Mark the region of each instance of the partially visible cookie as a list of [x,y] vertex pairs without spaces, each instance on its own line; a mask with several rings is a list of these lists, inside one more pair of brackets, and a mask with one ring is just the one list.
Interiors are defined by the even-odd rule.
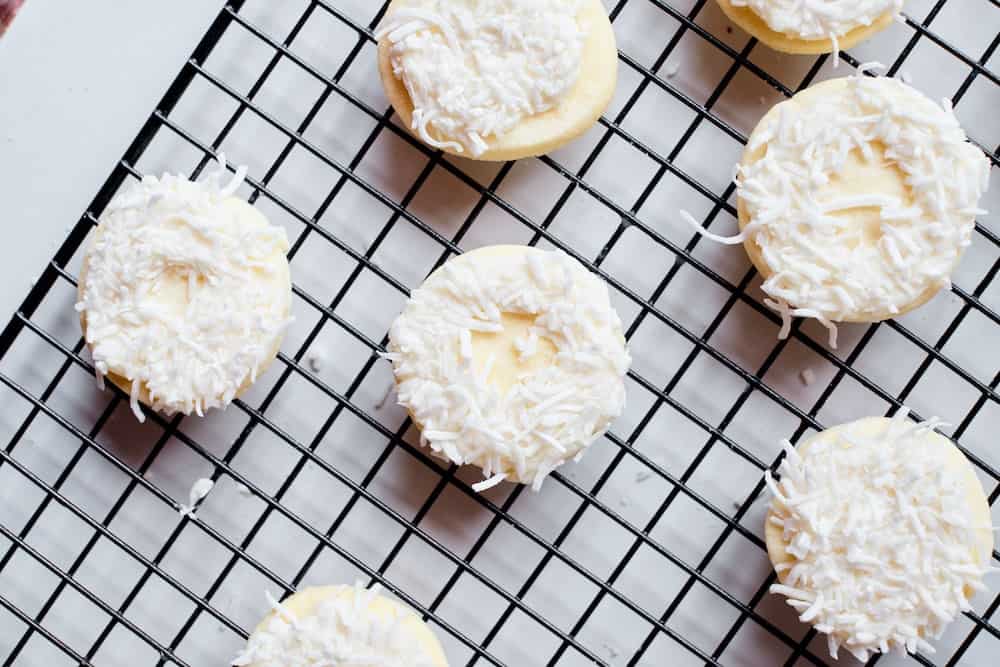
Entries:
[[934,422],[918,424],[906,419],[905,410],[892,419],[870,418],[827,429],[794,448],[785,442],[787,455],[779,469],[779,482],[766,475],[773,496],[765,527],[767,550],[780,582],[770,592],[785,595],[802,620],[826,635],[833,658],[842,647],[863,662],[873,654],[892,650],[933,652],[929,640],[936,638],[960,612],[970,609],[969,598],[984,587],[981,579],[988,570],[993,548],[990,509],[982,487],[970,462],[947,438],[933,430]]
[[251,634],[246,647],[231,663],[239,667],[289,667],[293,665],[377,665],[381,667],[447,667],[448,663],[440,643],[426,624],[410,609],[399,603],[379,595],[377,588],[365,589],[360,584],[356,586],[329,586],[304,589],[279,604],[275,603],[272,611]]
[[617,49],[612,26],[601,0],[534,0],[530,3],[511,0],[392,0],[378,38],[379,69],[386,95],[406,127],[425,143],[450,153],[484,161],[504,161],[548,153],[584,133],[595,123],[611,101],[617,79]]
[[801,0],[717,0],[723,12],[736,24],[751,35],[777,51],[794,54],[823,54],[850,48],[891,25],[903,7],[903,0],[837,0],[833,2],[805,2]]

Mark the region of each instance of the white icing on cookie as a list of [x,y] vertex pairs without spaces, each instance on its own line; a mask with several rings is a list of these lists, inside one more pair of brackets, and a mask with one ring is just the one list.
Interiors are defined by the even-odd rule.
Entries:
[[938,420],[917,424],[907,420],[903,410],[893,420],[869,419],[829,430],[805,443],[801,454],[785,442],[786,457],[779,468],[780,482],[764,475],[773,495],[768,522],[779,528],[787,560],[775,565],[783,583],[772,585],[771,592],[786,595],[803,622],[809,622],[826,635],[833,658],[842,647],[864,662],[874,653],[898,650],[934,652],[927,639],[939,636],[950,621],[970,607],[967,596],[984,589],[982,576],[991,571],[987,563],[992,542],[989,524],[979,525],[982,517],[989,519],[988,507],[971,466],[945,437],[931,432]]
[[391,43],[390,57],[394,75],[403,82],[413,104],[412,128],[426,144],[478,156],[486,151],[489,136],[500,136],[514,128],[523,118],[555,108],[578,79],[586,31],[576,22],[582,0],[409,0],[395,11],[377,34],[378,40],[387,39]]
[[[581,454],[624,409],[624,378],[630,363],[619,318],[611,306],[606,285],[577,262],[561,252],[548,252],[526,247],[497,246],[458,257],[441,267],[415,292],[390,330],[389,359],[393,362],[400,404],[407,408],[422,430],[421,439],[438,453],[456,463],[478,465],[488,479],[478,488],[484,489],[505,479],[531,483],[536,490],[551,470]],[[543,343],[554,348],[552,360],[534,371],[523,373],[505,392],[489,380],[495,358],[476,368],[472,340],[478,333],[503,331],[503,315],[533,316],[533,325],[514,344],[520,358],[530,358]],[[506,249],[510,252],[494,255],[489,251]]]
[[836,38],[857,28],[870,25],[877,19],[890,13],[897,14],[902,10],[904,0],[729,0],[733,7],[747,7],[764,21],[771,30],[807,40],[828,38],[836,42]]
[[246,203],[233,197],[247,170],[242,166],[228,185],[223,183],[224,166],[198,184],[176,175],[148,176],[125,187],[111,202],[101,217],[85,260],[77,309],[81,314],[99,380],[109,373],[126,381],[131,388],[131,406],[141,422],[144,418],[138,404],[140,397],[159,412],[202,415],[207,408],[227,406],[243,386],[253,381],[259,369],[270,362],[289,319],[290,291],[286,258],[288,243],[284,230],[271,225]]
[[346,588],[332,589],[339,592],[319,601],[312,613],[300,618],[292,610],[269,597],[274,612],[273,616],[250,636],[247,646],[231,663],[236,666],[271,667],[364,666],[381,667],[437,667],[438,663],[409,629],[406,622],[417,620],[412,612],[378,598],[379,586],[367,590],[359,583],[352,589]]

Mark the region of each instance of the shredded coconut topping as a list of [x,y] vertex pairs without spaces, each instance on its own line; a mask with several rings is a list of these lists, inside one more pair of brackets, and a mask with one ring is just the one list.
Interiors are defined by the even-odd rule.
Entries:
[[889,14],[897,15],[902,9],[904,0],[729,0],[734,7],[747,7],[764,21],[771,30],[807,40],[828,38],[834,40],[857,28],[870,25],[879,18]]
[[487,150],[486,138],[506,134],[525,117],[551,110],[575,84],[580,70],[585,34],[577,19],[582,0],[408,0],[395,11],[377,34],[378,40],[389,39],[392,72],[404,84],[413,105],[412,128],[428,145],[479,156]]
[[[787,337],[792,316],[814,318],[830,329],[832,347],[836,347],[836,321],[877,321],[901,312],[931,290],[950,287],[950,274],[972,236],[980,198],[989,185],[989,165],[982,152],[969,142],[947,101],[940,110],[918,92],[895,79],[865,77],[859,74],[820,98],[799,104],[784,103],[768,124],[753,132],[746,154],[767,148],[759,160],[737,166],[735,182],[748,219],[741,235],[727,239],[705,234],[721,242],[749,242],[757,246],[770,272],[763,284],[767,305],[782,315],[781,337]],[[844,175],[849,155],[856,151],[863,163],[880,170],[898,169],[911,201],[888,194],[837,195],[836,179]],[[870,207],[878,210],[878,226],[872,239],[865,227],[835,213]]]
[[247,647],[231,663],[236,666],[280,667],[435,667],[435,661],[405,626],[403,621],[414,617],[412,612],[395,605],[385,607],[386,614],[372,608],[378,596],[379,586],[367,590],[359,583],[353,588],[342,588],[350,594],[335,594],[319,602],[314,612],[307,617],[299,618],[288,608],[268,596],[274,614],[264,627],[258,629],[250,636]]
[[[624,377],[630,364],[619,318],[611,306],[606,285],[567,254],[524,247],[523,252],[500,257],[465,255],[448,262],[411,295],[410,301],[390,330],[389,358],[394,364],[399,404],[407,408],[421,428],[421,441],[454,463],[480,466],[487,480],[476,488],[485,490],[506,478],[531,484],[537,490],[551,470],[581,454],[623,410],[625,400]],[[514,342],[520,354],[528,354],[541,337],[550,341],[556,351],[552,363],[522,376],[505,394],[488,381],[492,359],[480,370],[473,365],[471,333],[503,331],[502,313],[535,316],[528,334]]]
[[779,468],[780,482],[765,474],[767,484],[773,495],[768,521],[781,528],[785,550],[792,559],[775,565],[783,583],[773,585],[770,592],[786,595],[803,622],[810,622],[827,636],[830,653],[835,659],[841,646],[864,662],[872,653],[893,650],[934,652],[926,639],[939,636],[950,621],[970,607],[967,596],[984,589],[981,576],[993,570],[983,561],[982,532],[990,527],[977,525],[962,469],[956,465],[950,443],[931,430],[940,424],[936,419],[918,424],[907,420],[903,410],[893,420],[864,420],[836,428],[807,443],[801,455],[786,441],[784,445],[787,455]]
[[132,409],[141,422],[144,418],[138,402],[144,390],[153,409],[166,413],[203,414],[205,409],[227,406],[247,380],[252,382],[261,366],[268,362],[288,322],[290,298],[285,253],[289,245],[283,229],[243,215],[233,196],[247,172],[243,166],[226,185],[224,157],[220,169],[198,184],[179,175],[149,176],[128,186],[113,199],[102,216],[88,253],[76,309],[83,314],[87,342],[90,346],[99,383],[110,373],[130,383]]

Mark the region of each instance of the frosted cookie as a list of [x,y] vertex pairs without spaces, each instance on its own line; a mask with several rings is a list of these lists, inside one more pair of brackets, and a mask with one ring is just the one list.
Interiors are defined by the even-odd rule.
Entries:
[[367,590],[358,585],[310,588],[293,595],[280,604],[272,600],[274,609],[251,634],[246,647],[231,664],[242,667],[298,667],[336,665],[394,667],[447,667],[447,660],[438,640],[429,628],[413,611],[399,603],[380,596],[377,587]]
[[140,421],[144,420],[140,402],[168,415],[176,413],[203,415],[206,409],[224,407],[253,383],[275,357],[290,315],[291,287],[286,252],[289,246],[284,230],[270,224],[260,212],[234,196],[247,170],[240,168],[230,182],[223,184],[224,164],[202,182],[192,182],[181,176],[146,177],[125,187],[107,207],[91,237],[80,273],[77,308],[100,383],[106,377],[130,395],[133,412]]
[[782,315],[781,338],[788,335],[792,316],[815,318],[830,330],[831,346],[836,347],[836,322],[875,322],[897,316],[920,306],[950,284],[950,276],[971,240],[980,197],[988,188],[989,164],[982,152],[970,143],[948,104],[938,107],[919,92],[897,80],[859,76],[821,82],[775,106],[754,129],[736,173],[740,235],[726,240],[708,233],[715,240],[744,244],[750,258],[762,276],[767,305]]
[[623,410],[625,399],[624,377],[630,364],[620,320],[611,306],[606,284],[563,252],[549,252],[526,246],[491,246],[466,253],[446,263],[417,288],[389,332],[388,358],[393,362],[399,404],[407,408],[421,431],[421,440],[437,454],[457,464],[480,466],[487,480],[474,487],[482,490],[506,480],[530,484],[537,490],[546,476],[559,465],[580,455]]
[[503,161],[548,153],[582,134],[592,126],[610,103],[617,81],[617,49],[610,21],[600,0],[393,0],[382,28],[377,32],[379,69],[387,97],[407,128],[428,145],[478,160]]
[[908,420],[903,410],[893,419],[869,418],[823,431],[794,449],[786,442],[787,456],[779,468],[780,482],[765,476],[773,496],[766,523],[766,545],[780,583],[772,586],[770,592],[785,595],[802,620],[826,635],[831,656],[835,657],[841,647],[864,662],[873,653],[895,650],[934,652],[927,640],[939,637],[948,623],[969,606],[968,598],[984,588],[981,577],[988,572],[993,543],[989,503],[971,464],[948,439],[932,430],[937,420],[918,424]]
[[794,54],[810,54],[835,53],[851,47],[888,27],[901,12],[904,0],[718,0],[720,7],[730,20],[754,37],[777,51]]

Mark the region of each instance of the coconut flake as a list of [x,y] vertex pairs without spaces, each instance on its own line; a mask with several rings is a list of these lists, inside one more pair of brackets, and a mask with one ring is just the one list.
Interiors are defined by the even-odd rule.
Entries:
[[481,493],[497,486],[507,479],[507,475],[504,473],[500,473],[472,485],[472,489],[478,493]]
[[200,478],[194,482],[189,491],[189,497],[188,504],[181,504],[179,507],[179,513],[184,517],[195,518],[195,512],[198,506],[205,497],[210,493],[213,488],[215,483],[210,479],[206,478]]

